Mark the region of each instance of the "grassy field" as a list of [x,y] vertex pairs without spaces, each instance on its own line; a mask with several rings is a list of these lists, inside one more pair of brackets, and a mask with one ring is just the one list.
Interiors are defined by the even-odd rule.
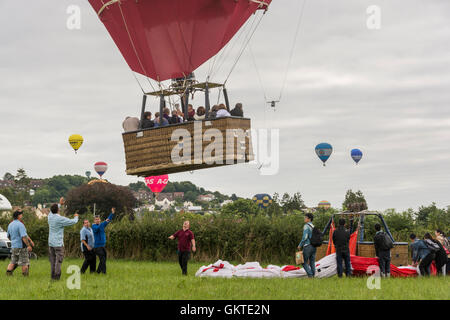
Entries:
[[[81,289],[69,290],[66,284],[69,275],[65,272],[69,266],[74,264],[80,266],[83,261],[76,259],[66,259],[63,264],[63,275],[61,281],[57,282],[50,281],[50,266],[46,258],[31,261],[30,277],[24,278],[21,274],[21,270],[17,268],[13,277],[6,277],[4,270],[0,276],[0,299],[153,299],[169,300],[174,299],[198,300],[203,299],[243,299],[247,300],[262,299],[293,299],[297,300],[310,299],[438,299],[450,300],[450,277],[435,278],[387,279],[381,281],[381,289],[368,290],[366,283],[368,278],[360,278],[340,279],[336,277],[325,279],[215,279],[197,278],[193,275],[202,263],[193,262],[189,263],[189,277],[182,277],[178,264],[172,263],[141,262],[121,260],[114,260],[108,261],[108,275],[87,274],[81,275]],[[1,261],[1,265],[5,271],[8,261]]]

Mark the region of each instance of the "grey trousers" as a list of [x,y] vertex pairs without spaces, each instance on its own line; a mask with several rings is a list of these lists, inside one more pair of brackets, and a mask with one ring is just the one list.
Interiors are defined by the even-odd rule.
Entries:
[[61,276],[61,268],[64,257],[64,247],[49,247],[49,259],[51,266],[51,278],[54,280],[59,280]]

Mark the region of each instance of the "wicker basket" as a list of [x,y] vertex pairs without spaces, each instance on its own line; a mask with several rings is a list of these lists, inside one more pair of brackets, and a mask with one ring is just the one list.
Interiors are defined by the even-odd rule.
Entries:
[[123,137],[126,160],[126,171],[128,175],[150,176],[189,171],[252,161],[254,157],[252,147],[250,129],[250,119],[233,117],[226,117],[218,119],[190,122],[124,133]]

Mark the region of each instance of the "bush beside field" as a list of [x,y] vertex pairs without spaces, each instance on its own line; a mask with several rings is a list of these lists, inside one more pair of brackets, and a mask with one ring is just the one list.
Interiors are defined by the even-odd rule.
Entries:
[[[301,213],[270,217],[263,215],[236,216],[224,215],[172,214],[147,212],[142,219],[131,221],[126,218],[113,221],[107,228],[107,241],[108,257],[113,258],[159,261],[169,261],[176,260],[176,252],[177,242],[169,240],[168,236],[180,229],[184,220],[188,218],[191,222],[191,229],[195,233],[198,249],[194,259],[198,261],[212,262],[220,258],[231,261],[266,261],[279,264],[293,263],[293,255],[301,238],[304,217]],[[408,214],[392,213],[387,212],[384,217],[396,241],[408,241],[408,236],[411,232],[415,232],[420,236],[434,229],[411,223],[412,219]],[[30,214],[25,214],[25,222],[29,234],[36,244],[35,251],[39,256],[47,255],[48,224],[46,219],[40,220]],[[77,225],[65,229],[65,241],[66,257],[81,257],[79,232],[82,227],[82,216]],[[324,228],[333,211],[319,213],[315,215],[314,224],[320,229]],[[366,233],[366,240],[372,240],[374,233],[374,224],[379,220],[375,217],[366,217],[365,225]],[[0,224],[5,230],[10,220],[6,218],[0,218]]]

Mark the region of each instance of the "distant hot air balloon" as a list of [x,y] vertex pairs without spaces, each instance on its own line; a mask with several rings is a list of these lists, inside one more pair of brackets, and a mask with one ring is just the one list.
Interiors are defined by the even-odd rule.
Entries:
[[88,179],[90,179],[91,175],[91,171],[86,171],[85,174]]
[[351,155],[352,159],[356,162],[357,165],[358,163],[361,159],[363,155],[362,151],[358,149],[352,149],[351,151]]
[[69,142],[73,149],[74,149],[75,153],[77,153],[77,151],[81,146],[83,142],[84,141],[82,136],[77,134],[74,134],[69,137]]
[[325,210],[330,208],[331,206],[330,202],[323,200],[324,201],[320,201],[318,205],[318,208],[322,209],[326,209]]
[[97,162],[94,164],[94,168],[98,175],[99,175],[101,179],[103,175],[107,170],[108,166],[107,163],[103,162]]
[[257,194],[253,196],[252,201],[256,204],[261,208],[267,208],[272,202],[272,197],[268,194]]
[[331,145],[327,143],[320,143],[315,147],[315,151],[317,155],[323,163],[323,166],[325,166],[325,163],[328,159],[332,153],[332,149],[333,150]]
[[162,191],[165,187],[167,184],[169,179],[168,175],[162,175],[158,176],[150,176],[145,178],[145,182],[147,186],[151,189],[152,192],[157,193],[162,192]]

